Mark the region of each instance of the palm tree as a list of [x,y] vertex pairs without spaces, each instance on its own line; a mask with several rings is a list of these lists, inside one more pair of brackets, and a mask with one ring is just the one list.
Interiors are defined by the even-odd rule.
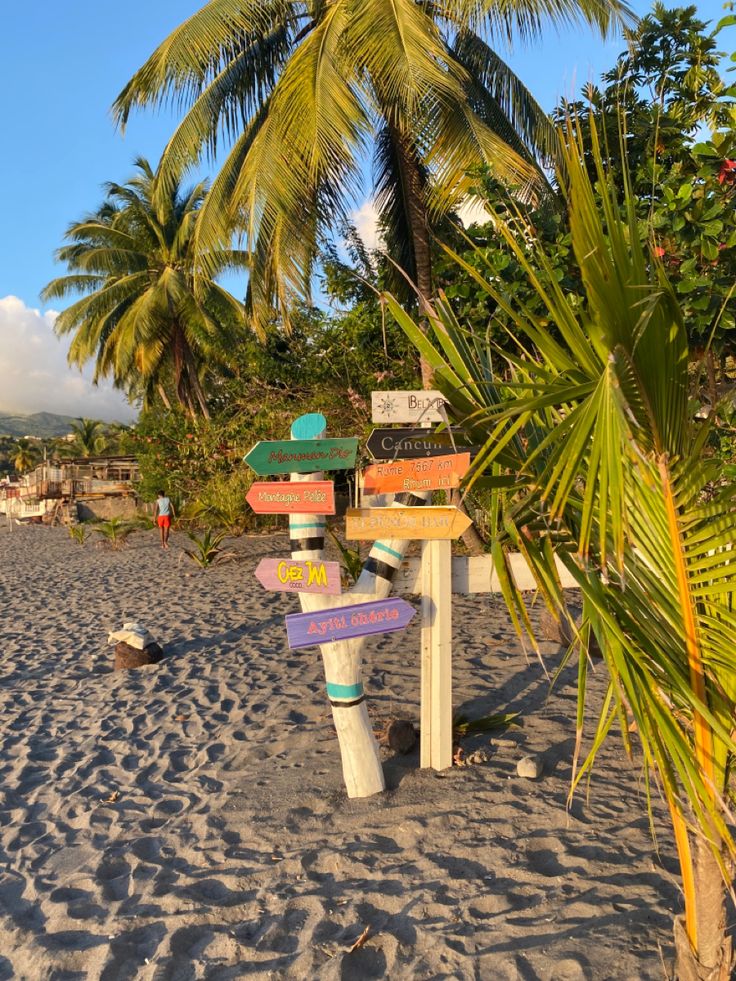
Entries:
[[157,392],[167,407],[172,397],[193,416],[198,412],[209,415],[200,376],[208,359],[222,356],[244,322],[244,306],[214,280],[214,275],[229,267],[244,268],[245,254],[228,248],[208,255],[206,271],[194,237],[195,223],[207,191],[205,182],[183,193],[177,181],[168,181],[164,192],[160,177],[144,158],[136,160],[137,175],[125,184],[106,184],[106,199],[97,212],[70,226],[65,237],[70,243],[57,250],[57,259],[67,264],[70,274],[51,281],[41,293],[45,301],[84,293],[58,316],[55,327],[59,335],[73,334],[68,361],[81,367],[89,360],[95,360],[95,380],[110,375],[116,386],[142,399],[146,406]]
[[[735,760],[736,664],[732,651],[736,620],[736,565],[733,548],[736,484],[725,480],[707,445],[712,421],[695,419],[689,396],[687,335],[678,300],[654,251],[641,245],[635,201],[625,178],[624,208],[614,198],[617,180],[604,171],[594,125],[592,131],[596,189],[586,171],[582,140],[572,138],[564,152],[572,243],[584,286],[586,304],[570,306],[541,250],[531,262],[526,247],[534,231],[500,224],[501,232],[545,306],[554,335],[495,283],[465,266],[514,324],[518,350],[509,354],[488,347],[459,328],[444,300],[435,312],[433,344],[392,300],[392,308],[435,371],[435,379],[451,401],[457,418],[467,419],[473,438],[486,440],[471,480],[483,482],[494,498],[496,569],[504,571],[503,543],[524,553],[555,616],[565,613],[553,553],[567,566],[583,593],[585,618],[578,636],[582,646],[592,629],[610,678],[591,748],[578,767],[585,710],[587,661],[582,649],[579,665],[578,741],[573,788],[590,767],[604,738],[617,723],[628,751],[640,747],[648,792],[656,781],[667,804],[681,870],[685,916],[675,921],[677,976],[682,981],[728,981],[733,965],[724,904],[736,850],[732,832],[730,772]],[[513,382],[504,386],[494,382],[494,363],[506,357]],[[506,574],[505,594],[515,617],[524,615]]]
[[106,436],[103,430],[103,423],[99,421],[85,418],[80,418],[77,423],[72,423],[71,429],[75,436],[72,446],[80,451],[86,456],[93,456],[102,452],[106,444]]
[[20,474],[32,468],[38,457],[38,449],[30,439],[26,438],[18,438],[15,443],[12,460],[16,472]]
[[376,200],[389,253],[427,298],[431,293],[431,225],[465,199],[473,182],[467,172],[483,164],[529,197],[546,185],[535,159],[548,156],[553,144],[549,120],[528,91],[490,45],[517,32],[527,39],[540,35],[544,23],[582,20],[605,33],[631,17],[624,0],[533,0],[502,5],[486,0],[212,0],[168,36],[127,84],[113,105],[116,118],[124,127],[133,108],[170,102],[189,108],[165,149],[161,166],[162,187],[169,188],[180,173],[216,152],[223,135],[232,143],[198,218],[196,239],[209,256],[229,242],[234,229],[244,233],[251,264],[247,300],[256,329],[262,330],[276,304],[287,326],[291,300],[309,295],[313,264],[322,235],[342,225],[360,187],[362,161],[370,145],[374,147]]

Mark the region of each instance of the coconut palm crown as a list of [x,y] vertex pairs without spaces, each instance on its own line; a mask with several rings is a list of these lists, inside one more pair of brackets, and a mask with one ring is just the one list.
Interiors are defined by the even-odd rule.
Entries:
[[18,474],[24,473],[32,468],[36,462],[39,456],[37,448],[31,440],[27,438],[19,438],[15,443],[15,447],[12,460],[15,469]]
[[228,242],[234,229],[243,231],[251,263],[247,301],[256,326],[261,329],[276,303],[287,323],[291,299],[308,295],[314,260],[321,234],[340,227],[360,194],[364,155],[374,147],[376,201],[388,252],[426,296],[431,291],[430,222],[453,210],[467,195],[473,182],[467,172],[482,164],[527,195],[536,194],[545,181],[535,161],[549,152],[553,144],[548,117],[491,45],[498,40],[538,37],[545,22],[583,21],[604,33],[632,18],[624,0],[519,0],[506,4],[481,0],[212,0],[165,39],[128,83],[114,104],[115,118],[124,126],[133,108],[168,103],[187,108],[162,157],[162,177],[166,188],[180,172],[215,154],[223,138],[230,146],[198,219],[196,236],[206,254]]
[[74,439],[71,445],[74,450],[86,456],[93,456],[104,451],[107,442],[104,424],[97,420],[82,417],[71,424],[71,431],[74,435]]
[[189,413],[209,415],[200,377],[207,359],[219,357],[244,323],[244,306],[215,281],[214,275],[227,268],[243,268],[247,259],[241,251],[223,249],[209,256],[206,270],[198,253],[193,229],[207,191],[206,182],[184,192],[177,181],[169,182],[164,193],[160,188],[160,177],[143,158],[136,160],[137,174],[127,184],[106,184],[106,200],[96,212],[71,225],[65,235],[69,243],[58,250],[55,257],[66,264],[71,273],[50,282],[41,294],[46,301],[84,293],[58,316],[54,329],[61,335],[72,335],[68,361],[80,367],[94,359],[96,380],[110,376],[117,387],[142,398],[145,406],[157,391],[168,406],[170,393]]

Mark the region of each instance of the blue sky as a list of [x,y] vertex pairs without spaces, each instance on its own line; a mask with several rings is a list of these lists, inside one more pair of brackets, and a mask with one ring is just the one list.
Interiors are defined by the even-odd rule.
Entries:
[[[125,82],[169,31],[202,5],[200,0],[127,0],[123,5],[109,0],[40,0],[5,5],[0,36],[0,122],[3,131],[0,176],[5,191],[0,220],[0,410],[35,411],[42,409],[105,417],[132,415],[118,395],[103,387],[93,392],[87,378],[64,368],[64,345],[50,337],[53,315],[44,316],[38,293],[48,280],[64,272],[52,259],[68,224],[101,202],[100,184],[108,180],[124,181],[130,174],[133,157],[144,154],[154,164],[174,124],[170,114],[137,114],[123,137],[114,129],[108,108]],[[505,55],[544,106],[551,109],[560,96],[576,93],[582,84],[612,65],[623,44],[619,38],[604,42],[579,28],[558,33],[551,30],[543,42]],[[716,20],[723,14],[720,0],[703,0],[697,5],[704,19]],[[633,6],[640,15],[649,9],[649,3],[634,0]]]

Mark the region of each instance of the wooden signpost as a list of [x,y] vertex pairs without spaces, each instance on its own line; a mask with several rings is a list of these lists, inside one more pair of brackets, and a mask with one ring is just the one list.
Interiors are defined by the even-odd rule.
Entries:
[[263,441],[256,444],[243,459],[259,476],[292,473],[312,473],[317,471],[351,469],[355,466],[358,444],[358,438],[274,441]]
[[421,636],[420,765],[440,770],[452,766],[452,621],[450,580],[451,576],[451,541],[459,537],[473,522],[455,507],[426,507],[349,509],[346,518],[346,538],[374,538],[390,533],[396,539],[422,539],[421,576]]
[[335,642],[380,633],[391,632],[405,628],[417,612],[410,604],[399,598],[389,598],[382,600],[349,605],[307,613],[286,615],[286,623],[289,647],[293,649]]
[[[448,432],[438,435],[417,430],[375,430],[368,445],[374,458],[395,460],[392,464],[368,467],[365,486],[373,493],[399,493],[387,507],[348,509],[346,521],[346,538],[374,541],[357,583],[349,593],[339,595],[339,566],[323,560],[324,520],[310,505],[321,504],[322,470],[347,469],[354,464],[357,440],[325,440],[326,422],[322,414],[309,414],[294,421],[290,441],[257,444],[245,459],[260,474],[290,473],[290,482],[261,483],[263,495],[277,495],[274,501],[253,490],[248,497],[250,504],[269,508],[268,513],[289,513],[292,559],[262,559],[255,574],[266,589],[297,592],[303,613],[286,616],[289,646],[298,649],[318,644],[324,661],[326,686],[341,754],[348,797],[367,797],[386,788],[380,755],[367,710],[361,676],[362,650],[366,636],[405,628],[416,612],[402,599],[388,599],[392,585],[421,595],[421,766],[442,769],[452,766],[452,592],[487,592],[501,588],[489,556],[451,558],[452,541],[469,527],[472,521],[455,507],[416,506],[418,501],[430,501],[433,488],[466,474],[472,449],[452,455]],[[431,422],[437,408],[420,401],[440,394],[431,393],[379,393],[381,421]],[[519,589],[531,588],[534,581],[521,556],[512,557],[512,571]],[[422,560],[403,561],[410,540],[422,540]],[[388,405],[388,396],[408,396],[404,402]],[[415,485],[427,473],[429,484]],[[402,446],[404,460],[394,459]],[[447,469],[442,458],[452,460]]]
[[473,457],[478,448],[466,446],[466,435],[458,431],[431,432],[425,429],[409,428],[379,428],[372,431],[366,443],[366,448],[374,460],[412,459],[446,455],[456,450],[463,451],[468,450]]
[[256,514],[289,514],[294,513],[325,514],[330,515],[335,513],[335,505],[334,486],[332,481],[321,481],[302,486],[283,481],[255,482],[246,494],[246,500]]
[[419,391],[399,391],[373,392],[371,397],[372,407],[372,421],[376,423],[428,424],[445,421],[444,409],[445,399],[441,392],[432,390],[421,390]]
[[472,525],[472,520],[454,506],[422,507],[370,508],[349,508],[346,513],[346,538],[350,540],[375,540],[385,537],[400,540],[453,540],[458,538]]
[[341,570],[338,562],[330,561],[300,561],[272,558],[264,558],[259,563],[255,571],[256,577],[264,588],[271,591],[296,592],[305,592],[332,595],[341,595]]
[[436,490],[457,488],[470,467],[470,454],[467,452],[421,459],[376,463],[366,468],[363,473],[363,490],[365,494],[374,495],[388,493],[413,492],[419,490]]

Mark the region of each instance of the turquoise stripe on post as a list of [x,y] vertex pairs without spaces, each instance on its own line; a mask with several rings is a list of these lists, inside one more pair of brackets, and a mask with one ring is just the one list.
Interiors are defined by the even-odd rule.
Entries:
[[302,529],[313,528],[317,529],[324,530],[325,525],[324,521],[320,522],[314,521],[315,522],[303,523],[296,523],[290,522],[290,529]]
[[350,700],[359,698],[363,693],[363,684],[345,685],[326,682],[327,695],[331,698]]
[[390,548],[379,542],[375,542],[373,547],[390,555],[400,560],[403,559],[402,554]]
[[327,425],[325,416],[320,413],[310,413],[302,416],[295,420],[291,427],[291,439],[314,439],[325,433]]

